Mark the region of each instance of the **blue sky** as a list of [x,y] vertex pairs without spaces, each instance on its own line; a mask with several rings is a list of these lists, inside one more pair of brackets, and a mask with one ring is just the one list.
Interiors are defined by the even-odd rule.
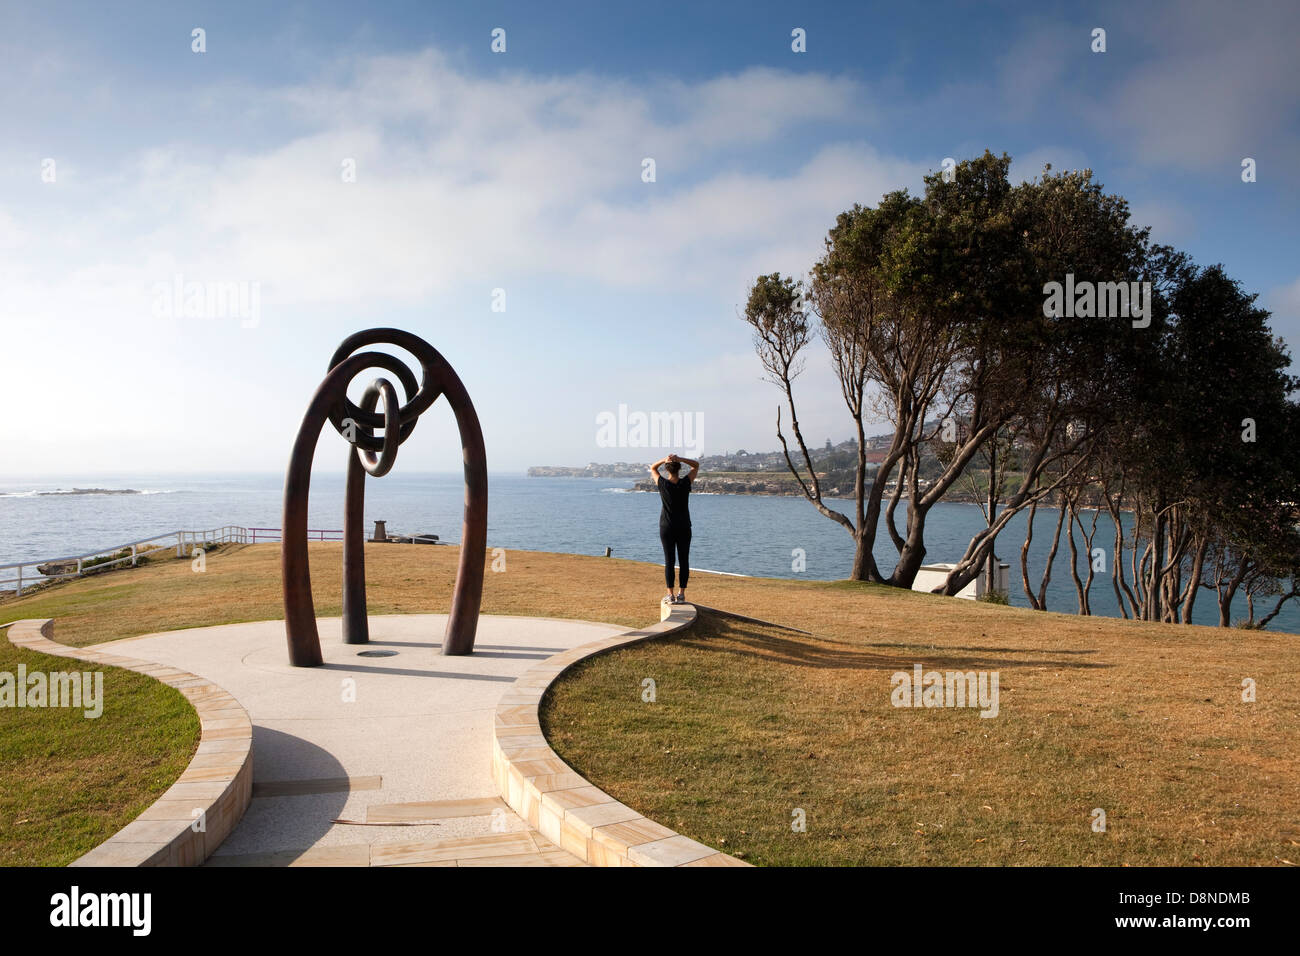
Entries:
[[[1162,240],[1227,269],[1272,310],[1277,333],[1300,341],[1300,264],[1296,259],[1300,80],[1293,64],[1300,12],[1294,4],[721,4],[487,3],[3,4],[0,8],[0,129],[0,394],[9,410],[1,472],[281,470],[306,403],[339,339],[360,328],[390,324],[419,333],[452,360],[480,410],[492,468],[654,458],[665,449],[597,447],[595,416],[618,407],[699,415],[705,452],[774,448],[777,391],[762,380],[739,310],[755,274],[807,272],[837,211],[903,186],[919,191],[924,172],[988,149],[1013,155],[1017,179],[1053,167],[1089,167]],[[800,384],[801,418],[811,441],[848,438],[851,427],[822,352],[813,351]],[[167,314],[157,304],[179,275],[183,282],[257,289],[257,319]],[[402,448],[400,468],[455,468],[458,445],[445,411]],[[325,438],[321,463],[337,463],[342,440]],[[1259,181],[1242,183],[1240,161],[1255,158]],[[1090,51],[1093,28],[1106,29],[1106,53]],[[791,52],[793,28],[806,30],[807,53]],[[491,30],[506,30],[506,52],[491,52]],[[641,181],[643,158],[655,159],[656,182]],[[205,30],[206,53],[192,52],[192,29]],[[491,309],[495,290],[504,289],[505,312]]]

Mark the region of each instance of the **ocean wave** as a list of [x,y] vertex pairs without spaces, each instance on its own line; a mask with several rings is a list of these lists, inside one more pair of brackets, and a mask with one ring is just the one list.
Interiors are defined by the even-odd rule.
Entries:
[[0,498],[24,498],[53,496],[60,497],[74,497],[104,495],[108,496],[169,494],[175,491],[168,489],[115,489],[93,488],[72,488],[74,489],[38,490],[33,490],[18,492],[0,492]]

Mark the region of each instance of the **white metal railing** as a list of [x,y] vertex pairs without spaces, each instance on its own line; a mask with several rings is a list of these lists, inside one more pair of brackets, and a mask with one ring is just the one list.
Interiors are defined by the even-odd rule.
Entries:
[[[270,528],[250,527],[246,529],[248,534],[247,543],[278,542],[282,540],[282,528]],[[344,533],[343,529],[307,529],[308,541],[342,541]],[[398,531],[387,531],[384,540],[391,540],[402,538],[424,541],[438,541],[438,535],[411,535]],[[365,541],[375,542],[374,531],[364,533]]]
[[[259,528],[250,527],[246,529],[248,533],[248,543],[269,542],[277,542],[281,540],[282,529],[277,527],[273,528]],[[341,541],[343,534],[342,529],[307,529],[308,541]]]
[[[11,584],[19,597],[24,591],[24,578],[32,583],[54,581],[83,576],[86,572],[109,568],[128,562],[133,566],[137,565],[140,555],[163,548],[162,542],[175,542],[177,558],[192,552],[194,546],[206,543],[248,543],[248,529],[241,526],[228,525],[218,528],[194,531],[177,530],[76,555],[54,558],[45,558],[10,564],[0,565],[0,572],[13,571],[14,576],[0,577],[0,590],[8,590]],[[41,574],[37,569],[38,565],[55,564],[69,564],[76,561],[75,569],[49,575]],[[129,548],[130,554],[118,554]],[[23,574],[29,567],[34,573]],[[95,560],[106,557],[110,560]],[[149,549],[144,545],[155,545]]]
[[[159,542],[169,542],[164,546],[170,548],[174,544],[177,558],[192,554],[194,546],[209,543],[251,543],[280,541],[281,528],[256,528],[228,525],[219,528],[195,531],[177,530],[77,555],[55,558],[45,558],[16,563],[0,565],[0,572],[15,571],[14,576],[0,577],[0,592],[14,590],[19,597],[23,593],[25,580],[33,584],[81,576],[128,562],[137,567],[139,556],[164,547]],[[343,533],[341,529],[308,529],[308,540],[323,541],[341,541]],[[48,575],[39,573],[38,565],[67,564],[76,561],[75,569]],[[418,536],[402,536],[390,531],[387,538],[404,537],[436,541]],[[366,540],[374,540],[373,534],[366,534]],[[118,554],[129,548],[130,554]],[[144,545],[157,545],[151,549]],[[30,568],[32,573],[23,573]]]

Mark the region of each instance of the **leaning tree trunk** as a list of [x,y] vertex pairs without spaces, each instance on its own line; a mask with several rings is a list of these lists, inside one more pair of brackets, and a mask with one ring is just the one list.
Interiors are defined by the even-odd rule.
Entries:
[[1163,507],[1163,494],[1157,498],[1153,521],[1152,542],[1154,550],[1150,573],[1148,580],[1146,605],[1144,619],[1158,622],[1162,618],[1161,587],[1163,578],[1164,550],[1164,539],[1166,516]]
[[1193,611],[1196,599],[1201,586],[1205,558],[1209,544],[1209,538],[1205,535],[1198,544],[1194,554],[1187,595],[1184,601],[1182,619],[1184,624],[1191,624],[1193,620]]

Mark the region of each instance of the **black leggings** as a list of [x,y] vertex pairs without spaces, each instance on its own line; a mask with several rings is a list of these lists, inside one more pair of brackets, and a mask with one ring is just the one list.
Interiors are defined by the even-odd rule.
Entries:
[[689,550],[691,538],[691,527],[678,528],[660,523],[660,536],[664,551],[665,561],[664,574],[667,587],[671,590],[674,585],[674,551],[676,555],[676,561],[680,568],[680,586],[683,591],[687,586],[689,575]]

